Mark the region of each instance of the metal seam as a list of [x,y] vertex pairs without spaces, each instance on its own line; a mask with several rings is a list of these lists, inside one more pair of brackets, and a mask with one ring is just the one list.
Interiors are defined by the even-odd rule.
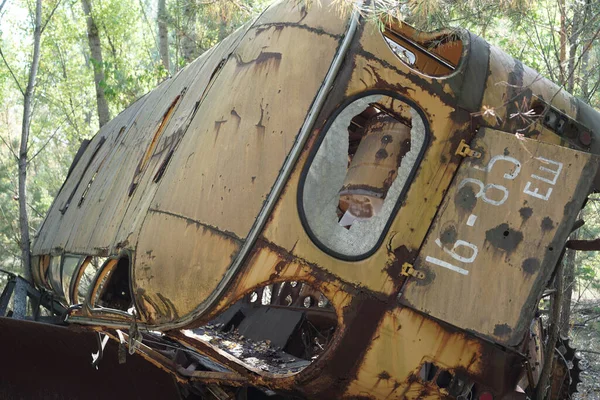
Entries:
[[[199,316],[217,300],[227,285],[241,266],[252,249],[257,239],[273,209],[282,191],[311,132],[316,119],[324,104],[330,89],[340,69],[357,29],[359,17],[359,13],[355,10],[352,15],[347,30],[322,84],[304,121],[295,143],[285,160],[283,166],[248,235],[237,256],[216,288],[201,305],[189,314],[176,322],[157,325],[138,323],[138,328],[163,331],[175,329],[185,326]],[[95,324],[94,320],[79,317],[69,318],[85,325]]]
[[332,85],[337,75],[357,30],[359,14],[354,10],[344,38],[333,60],[322,84],[304,121],[297,139],[286,159],[280,173],[277,178],[242,247],[236,258],[217,287],[199,307],[185,317],[176,322],[169,324],[162,324],[156,327],[160,330],[174,329],[185,325],[200,315],[218,299],[227,285],[241,266],[252,249],[257,239],[274,207],[305,144]]

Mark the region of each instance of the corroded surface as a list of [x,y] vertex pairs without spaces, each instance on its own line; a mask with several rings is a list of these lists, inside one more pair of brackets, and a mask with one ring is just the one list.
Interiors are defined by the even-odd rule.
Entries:
[[[247,384],[294,392],[310,398],[427,398],[456,397],[465,390],[457,382],[491,392],[495,398],[514,395],[515,384],[525,375],[524,363],[533,312],[598,166],[585,130],[576,120],[583,106],[555,85],[471,33],[459,33],[461,44],[442,40],[444,32],[422,34],[400,24],[384,34],[437,45],[448,56],[437,68],[420,59],[413,66],[400,59],[374,24],[361,20],[354,36],[349,36],[348,19],[340,19],[331,9],[283,1],[273,5],[255,21],[248,24],[119,115],[93,139],[62,188],[34,244],[34,254],[43,257],[34,275],[39,286],[47,286],[48,257],[70,253],[131,258],[131,289],[140,327],[166,331],[165,336],[227,367],[231,372],[193,371],[194,381],[234,386]],[[423,119],[423,144],[389,219],[369,252],[346,257],[319,245],[306,227],[301,187],[331,121],[343,107],[364,96],[383,95],[391,100],[387,111],[406,103]],[[259,288],[291,281],[306,283],[326,296],[337,318],[337,328],[325,351],[301,372],[277,375],[248,364],[202,338],[185,336],[180,329],[201,327]],[[312,125],[288,176],[281,171],[342,40],[352,40],[340,68]],[[123,310],[95,309],[88,303],[69,320],[75,323],[130,326],[132,317]],[[532,107],[560,113],[582,136],[561,132],[540,120],[519,117],[519,113]],[[455,153],[463,139],[484,157],[463,159]],[[285,184],[272,209],[263,209],[278,176]],[[409,279],[401,273],[406,263],[425,273],[425,279]],[[443,387],[442,373],[456,378],[454,386]],[[260,210],[269,210],[264,226],[255,223]],[[410,52],[423,52],[419,47],[401,40]],[[376,163],[387,158],[385,152],[376,152]],[[427,256],[441,261],[436,265],[426,264]],[[513,135],[517,131],[530,139],[523,141]],[[451,264],[458,259],[474,268]],[[438,375],[427,378],[432,364]],[[552,182],[553,192],[539,184]],[[593,119],[585,108],[585,121]],[[93,293],[102,292],[97,281]],[[229,267],[238,260],[239,270]],[[251,233],[259,238],[250,244]],[[503,207],[487,211],[481,207]]]
[[463,329],[473,331],[490,338],[499,343],[515,346],[522,341],[536,310],[538,299],[536,295],[549,279],[577,216],[598,167],[598,157],[557,146],[519,138],[504,132],[482,129],[471,145],[483,153],[482,158],[467,158],[463,163],[445,200],[441,205],[436,220],[415,264],[415,268],[424,272],[427,277],[422,281],[411,279],[403,291],[401,302]]

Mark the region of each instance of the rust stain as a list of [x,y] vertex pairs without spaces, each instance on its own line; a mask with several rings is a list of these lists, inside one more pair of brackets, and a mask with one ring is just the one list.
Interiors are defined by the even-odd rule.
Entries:
[[272,28],[279,32],[286,28],[293,28],[305,30],[314,33],[318,35],[322,35],[331,37],[335,39],[340,39],[344,36],[331,33],[319,28],[303,24],[290,22],[275,22],[273,23],[267,23],[258,25],[256,28],[257,35],[262,33]]
[[541,223],[541,227],[542,231],[547,231],[552,230],[555,226],[555,225],[551,218],[547,216],[545,217],[544,217]]
[[522,207],[519,211],[520,215],[524,222],[528,220],[531,217],[533,213],[533,209],[530,207]]
[[508,252],[508,253],[513,252],[522,241],[523,239],[523,234],[509,227],[508,223],[503,223],[487,231],[486,232],[486,241],[492,244],[496,248]]
[[406,247],[407,246],[402,245],[393,251],[393,259],[389,261],[384,270],[392,281],[396,290],[400,289],[406,280],[405,276],[401,275],[402,267],[403,263],[413,263],[415,258],[416,258],[417,252]]
[[226,120],[219,120],[214,122],[214,126],[215,134],[214,143],[218,139],[219,133],[222,125],[226,123],[228,121]]
[[522,266],[523,271],[528,274],[531,275],[537,272],[539,269],[541,265],[540,260],[536,258],[527,258],[527,259],[523,261]]
[[477,202],[476,193],[470,185],[465,185],[458,191],[455,197],[454,201],[458,209],[462,210],[469,213],[473,210]]
[[264,135],[265,133],[265,127],[263,124],[265,109],[263,108],[262,101],[259,107],[260,107],[260,118],[257,124],[255,125],[257,129],[257,133],[260,135]]
[[235,56],[238,67],[246,67],[251,65],[255,65],[259,67],[266,65],[270,67],[278,68],[281,62],[282,58],[282,54],[277,52],[265,52],[261,51],[257,58],[248,61],[244,61],[239,54],[235,54]]

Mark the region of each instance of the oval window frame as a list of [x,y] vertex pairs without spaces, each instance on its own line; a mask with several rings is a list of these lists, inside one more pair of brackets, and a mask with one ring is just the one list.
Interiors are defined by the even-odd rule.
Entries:
[[[431,143],[431,136],[430,123],[421,107],[411,99],[394,92],[386,90],[371,90],[359,93],[345,99],[326,120],[321,129],[313,127],[313,131],[320,131],[302,169],[298,185],[296,199],[297,209],[302,226],[312,242],[325,253],[337,259],[345,261],[360,261],[368,258],[377,252],[381,247],[386,236],[402,205],[419,169],[425,153]],[[417,112],[421,118],[424,126],[424,139],[416,160],[408,176],[407,181],[396,201],[388,219],[383,228],[378,239],[369,251],[356,255],[349,255],[341,253],[332,249],[319,240],[309,225],[304,208],[303,196],[306,179],[315,157],[321,146],[333,123],[344,109],[357,100],[371,95],[380,95],[387,96],[405,103]]]
[[100,292],[100,286],[105,278],[110,279],[107,275],[113,273],[119,262],[123,258],[127,258],[129,263],[128,269],[129,273],[129,282],[128,286],[132,300],[132,303],[136,311],[135,318],[145,322],[145,316],[141,314],[137,299],[132,285],[133,277],[132,273],[133,269],[134,252],[130,250],[122,250],[117,254],[106,257],[104,262],[97,271],[93,279],[89,289],[85,297],[84,307],[93,317],[110,318],[110,314],[120,317],[132,318],[135,316],[126,311],[119,309],[101,306],[97,304],[106,288],[104,286]]

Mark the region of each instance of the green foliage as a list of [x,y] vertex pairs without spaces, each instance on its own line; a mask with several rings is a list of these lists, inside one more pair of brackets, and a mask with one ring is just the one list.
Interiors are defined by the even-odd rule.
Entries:
[[[87,26],[80,0],[43,0],[43,22],[53,15],[42,36],[40,64],[35,92],[34,107],[29,145],[28,198],[31,232],[34,236],[64,179],[74,155],[83,139],[90,138],[98,129],[93,67],[97,61],[91,58],[87,36]],[[156,16],[157,0],[92,0],[92,16],[98,28],[101,41],[105,79],[100,83],[109,105],[110,112],[114,116],[154,87],[158,83],[190,62],[184,55],[182,38],[193,38],[186,45],[192,49],[194,58],[210,48],[267,6],[267,0],[219,1],[203,2],[192,0],[166,0],[169,13],[170,52],[174,69],[167,72],[161,62],[158,51]],[[7,105],[0,110],[0,232],[0,268],[18,270],[20,263],[16,155],[20,139],[23,99],[21,89],[25,89],[32,48],[32,4],[25,0],[9,0],[0,14],[0,48],[5,56],[8,66],[0,59],[0,104]]]
[[[600,258],[597,252],[585,252],[581,251],[576,253],[575,266],[575,275],[577,280],[575,290],[575,295],[580,298],[584,299],[594,295],[600,291]],[[600,198],[593,194],[579,217],[585,219],[585,225],[577,231],[578,239],[591,240],[600,238]]]

